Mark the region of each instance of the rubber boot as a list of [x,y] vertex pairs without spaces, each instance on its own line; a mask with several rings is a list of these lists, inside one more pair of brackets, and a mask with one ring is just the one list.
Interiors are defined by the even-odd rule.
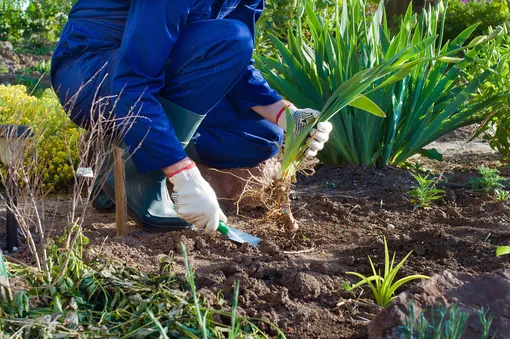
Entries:
[[[185,221],[177,217],[167,186],[167,179],[165,174],[160,170],[147,173],[142,173],[137,170],[127,151],[125,158],[126,194],[128,211],[128,215],[147,231],[154,232],[161,232],[191,228],[192,226]],[[189,111],[164,99],[159,99],[161,104],[164,109],[167,116],[175,131],[177,137],[184,148],[189,144],[204,116]],[[103,186],[103,191],[111,200],[115,200],[114,183],[114,177],[111,173]],[[98,196],[102,205],[107,205],[105,197],[100,194]],[[109,169],[113,167],[113,163],[111,159],[107,165]],[[124,145],[120,146],[125,149]]]

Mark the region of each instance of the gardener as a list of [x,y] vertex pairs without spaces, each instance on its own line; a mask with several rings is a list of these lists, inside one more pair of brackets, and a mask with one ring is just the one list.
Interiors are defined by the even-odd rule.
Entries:
[[[263,9],[263,0],[77,0],[53,56],[51,71],[52,84],[62,104],[74,122],[87,129],[98,119],[98,115],[113,111],[116,119],[124,118],[134,111],[138,116],[124,136],[125,148],[133,153],[134,170],[126,169],[126,190],[130,215],[148,230],[172,230],[187,227],[192,224],[209,232],[215,231],[220,220],[226,221],[213,190],[202,177],[192,158],[208,166],[222,169],[253,166],[277,155],[286,125],[285,109],[287,105],[299,131],[319,113],[309,109],[302,110],[283,100],[266,82],[253,65],[254,29]],[[322,149],[331,129],[330,123],[320,123],[307,153],[313,157]],[[166,186],[166,177],[173,184],[175,211]],[[104,189],[112,197],[111,177]]]

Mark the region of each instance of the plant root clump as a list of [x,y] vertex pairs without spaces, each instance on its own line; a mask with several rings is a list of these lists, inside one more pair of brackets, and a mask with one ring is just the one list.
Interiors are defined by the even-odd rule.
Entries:
[[278,224],[282,224],[289,231],[297,231],[299,227],[297,222],[293,216],[290,201],[290,193],[292,185],[291,178],[275,178],[270,181],[265,178],[255,176],[250,173],[249,179],[245,179],[245,186],[236,203],[238,215],[239,214],[242,203],[246,201],[257,201],[259,205],[265,208],[266,212],[266,219],[275,220]]
[[284,225],[288,231],[297,231],[299,227],[297,222],[293,216],[291,207],[290,202],[290,198],[291,180],[281,179],[275,179],[272,184],[271,190],[272,188],[273,201],[274,207],[272,213],[272,217],[274,218]]

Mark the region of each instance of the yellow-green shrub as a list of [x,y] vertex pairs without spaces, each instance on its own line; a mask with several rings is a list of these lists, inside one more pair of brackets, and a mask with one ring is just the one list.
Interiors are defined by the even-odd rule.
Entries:
[[44,174],[44,186],[51,190],[62,188],[67,186],[73,176],[73,171],[79,159],[79,153],[77,147],[77,141],[84,132],[70,121],[61,106],[54,92],[48,88],[39,99],[28,94],[25,86],[0,85],[0,124],[29,125],[34,133],[35,140],[40,140],[37,146],[37,165],[33,170]]

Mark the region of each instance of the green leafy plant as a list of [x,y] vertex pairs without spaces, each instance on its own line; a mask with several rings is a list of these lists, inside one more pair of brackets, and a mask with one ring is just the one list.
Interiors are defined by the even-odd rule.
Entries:
[[[491,328],[494,318],[495,315],[493,313],[489,314],[489,310],[485,310],[482,306],[482,308],[475,311],[475,314],[477,314],[481,323],[483,327],[482,339],[488,339],[489,337],[489,332]],[[496,334],[493,334],[495,335],[491,338],[495,338]]]
[[54,44],[52,44],[48,46],[31,46],[29,45],[25,46],[15,47],[14,51],[18,54],[26,54],[41,55],[48,56],[55,48]]
[[373,294],[377,304],[383,307],[387,307],[396,297],[394,295],[397,289],[407,282],[418,279],[429,279],[429,277],[424,275],[413,275],[402,278],[394,282],[398,272],[410,256],[413,251],[409,252],[395,267],[395,259],[396,253],[394,253],[390,262],[390,257],[386,240],[384,237],[384,252],[385,256],[384,271],[384,275],[381,277],[381,270],[376,270],[375,266],[370,257],[368,257],[372,270],[373,275],[368,277],[356,272],[347,272],[347,274],[353,275],[358,277],[362,280],[351,287],[347,282],[343,287],[347,290],[352,290],[366,284],[369,286]]
[[[397,327],[393,332],[394,339],[461,339],[467,327],[467,322],[469,318],[469,313],[463,312],[457,304],[453,304],[449,307],[441,305],[431,309],[428,316],[429,320],[425,317],[425,312],[421,312],[417,319],[415,315],[415,307],[414,302],[411,302],[408,308],[409,315],[406,318],[406,323],[402,326]],[[495,315],[490,313],[482,308],[474,312],[478,316],[483,327],[482,331],[481,339],[489,339],[489,332]]]
[[37,171],[44,174],[44,186],[49,190],[66,188],[73,178],[73,169],[79,158],[79,153],[77,147],[77,141],[85,133],[67,118],[53,90],[46,90],[39,99],[28,94],[26,87],[20,85],[12,86],[0,85],[0,124],[17,124],[30,126],[35,134],[34,138],[40,138],[37,147]]
[[79,240],[71,248],[73,259],[68,265],[62,259],[66,251],[57,240],[48,250],[53,266],[50,284],[42,272],[27,266],[10,263],[6,265],[11,276],[20,280],[25,287],[16,292],[12,302],[1,304],[0,332],[10,338],[14,333],[25,338],[53,337],[100,338],[106,337],[153,338],[224,338],[228,332],[228,338],[260,339],[269,337],[256,325],[262,323],[276,333],[276,337],[284,339],[285,335],[274,325],[263,320],[241,317],[236,311],[236,305],[239,292],[239,283],[235,282],[233,307],[230,312],[225,306],[215,308],[204,306],[205,302],[196,289],[193,273],[188,261],[186,247],[182,246],[187,275],[183,278],[174,270],[172,258],[167,256],[161,260],[160,272],[147,274],[128,266],[115,262],[104,262],[95,258],[89,263],[85,264],[82,260],[82,253],[87,239],[78,233]]
[[496,198],[496,199],[501,202],[504,202],[509,200],[510,198],[510,192],[506,190],[502,189],[496,189],[494,190]]
[[510,246],[501,246],[497,248],[496,253],[497,256],[501,256],[510,254]]
[[495,169],[482,165],[477,168],[478,173],[481,175],[481,178],[472,178],[471,183],[472,181],[472,186],[473,190],[478,191],[482,190],[487,192],[491,192],[496,189],[505,189],[506,179],[501,176],[499,170]]
[[414,186],[413,189],[408,192],[408,195],[411,196],[411,203],[413,203],[415,208],[425,208],[430,206],[433,201],[441,199],[445,191],[440,189],[435,188],[435,179],[429,179],[428,175],[423,176],[420,174],[412,174],[417,182],[417,186]]
[[469,314],[462,312],[458,306],[455,304],[446,309],[438,309],[439,319],[438,323],[432,323],[432,327],[434,328],[436,332],[443,332],[443,336],[446,338],[456,339],[460,339],[467,326],[467,321],[469,318]]
[[333,189],[337,187],[337,184],[335,182],[331,182],[327,181],[324,184],[324,188],[329,189]]
[[41,74],[48,74],[50,73],[51,61],[44,59],[42,59],[42,60],[38,62],[34,68],[35,68],[35,70]]
[[[264,10],[261,17],[257,23],[257,39],[256,50],[259,55],[270,56],[275,56],[279,53],[274,47],[270,39],[271,34],[275,35],[283,41],[287,41],[287,35],[289,26],[293,29],[297,28],[300,7],[298,6],[299,0],[266,0],[264,3]],[[335,0],[314,0],[315,7],[322,17],[329,17],[334,14],[334,8]],[[305,38],[309,38],[309,30],[305,29]]]
[[472,1],[449,0],[448,5],[448,15],[446,19],[445,30],[445,39],[453,40],[458,34],[468,27],[474,24],[478,24],[475,35],[487,34],[490,26],[496,27],[510,21],[510,13],[507,1],[503,0],[479,1],[478,0]]
[[76,0],[35,0],[28,1],[4,0],[0,2],[0,40],[6,40],[20,46],[23,45],[33,48],[39,48],[56,42],[67,20],[67,16],[73,4]]
[[[464,71],[472,77],[475,77],[485,70],[490,68],[494,74],[480,87],[474,98],[474,103],[485,100],[490,97],[496,95],[499,99],[495,101],[489,106],[485,108],[485,115],[488,114],[488,118],[484,122],[478,131],[494,150],[498,151],[503,161],[510,162],[510,34],[508,25],[502,25],[502,32],[496,39],[476,48],[477,53],[473,64]],[[493,30],[489,28],[489,33]]]
[[[271,85],[297,106],[314,108],[322,112],[319,121],[329,120],[334,126],[329,142],[319,156],[325,162],[336,164],[347,162],[360,165],[383,167],[389,164],[397,165],[417,153],[438,159],[442,158],[435,150],[423,150],[426,145],[457,128],[484,120],[476,113],[491,102],[491,98],[472,106],[462,106],[491,74],[489,69],[468,82],[463,81],[462,70],[465,64],[470,62],[471,52],[467,53],[465,58],[459,58],[459,53],[465,49],[470,49],[495,37],[499,32],[494,32],[493,36],[478,37],[469,44],[465,43],[477,26],[471,26],[452,41],[446,42],[442,39],[444,27],[444,7],[441,2],[438,7],[427,9],[419,16],[412,13],[411,6],[405,16],[398,34],[392,35],[387,26],[383,1],[371,19],[365,14],[366,2],[362,0],[345,0],[341,11],[336,6],[336,15],[332,18],[324,19],[314,12],[313,4],[307,3],[299,12],[304,14],[302,19],[311,30],[310,45],[303,38],[302,23],[298,22],[296,31],[289,31],[287,45],[275,36],[270,37],[280,53],[281,58],[257,56],[257,64]],[[291,156],[284,160],[293,161],[296,150],[304,141],[304,135],[294,137],[295,141],[285,140],[285,151],[291,150]],[[347,93],[351,95],[343,99]],[[287,162],[283,168],[288,168]]]

